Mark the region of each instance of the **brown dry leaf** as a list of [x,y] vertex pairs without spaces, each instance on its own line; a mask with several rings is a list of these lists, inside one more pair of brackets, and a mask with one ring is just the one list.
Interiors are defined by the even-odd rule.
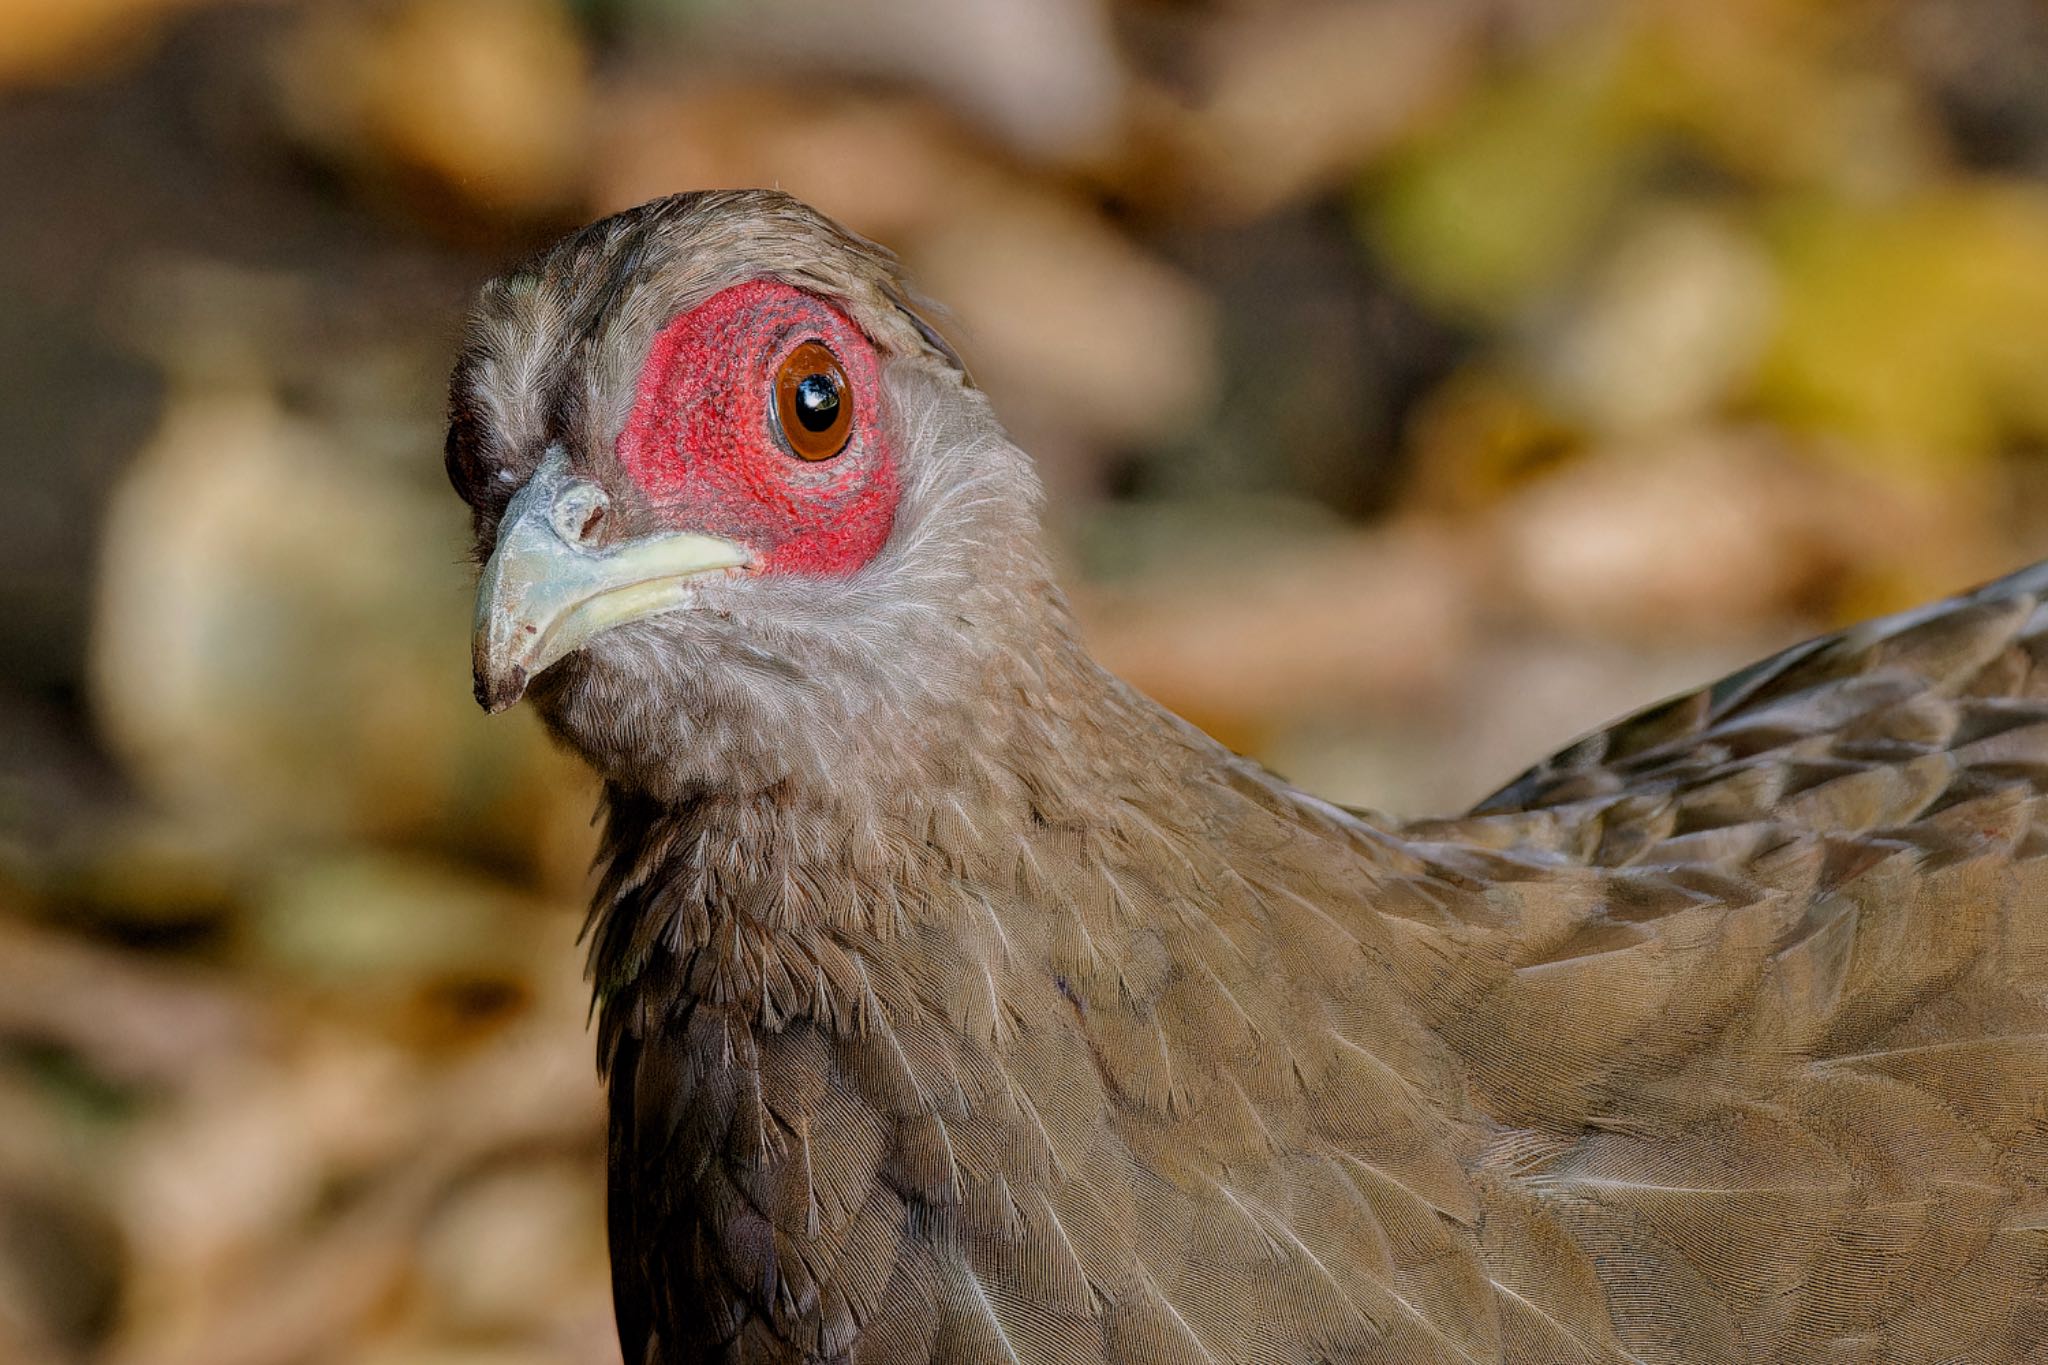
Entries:
[[[1889,196],[1939,170],[1941,134],[1929,110],[1894,72],[1869,57],[1886,20],[1871,21],[1878,11],[1805,0],[1723,0],[1715,5],[1680,2],[1615,10],[1629,18],[1626,99],[1635,116],[1697,144],[1714,162],[1746,177],[1779,184],[1825,184],[1854,198]],[[1942,8],[1942,0],[1900,9]]]
[[589,99],[588,55],[566,11],[552,0],[402,0],[394,6],[311,7],[278,61],[278,92],[285,116],[301,136],[340,162],[379,161],[420,175],[489,211],[531,215],[564,205],[573,199],[584,168]]
[[1499,509],[1495,536],[1501,592],[1524,603],[1539,622],[1571,632],[1664,640],[1738,636],[1754,621],[1784,616],[1841,580],[1885,575],[1910,562],[1925,596],[1954,591],[1993,571],[2002,558],[1983,539],[1982,489],[1961,482],[1946,499],[1902,495],[1900,487],[1831,466],[1757,432],[1704,430],[1656,443],[1601,449],[1537,482]]
[[1106,0],[836,0],[826,23],[813,0],[754,0],[752,4],[697,6],[703,16],[680,31],[695,61],[716,69],[737,65],[763,77],[778,76],[807,94],[816,87],[815,73],[826,72],[866,85],[881,81],[915,86],[1033,160],[1090,161],[1113,149],[1120,136],[1125,75],[1112,36]]
[[573,1301],[582,1288],[603,1284],[608,1274],[603,1188],[584,1161],[554,1160],[524,1163],[485,1173],[461,1186],[426,1227],[420,1249],[421,1292],[434,1317],[453,1332],[463,1334],[538,1334],[556,1320],[565,1301]]
[[0,10],[0,86],[76,77],[129,54],[146,43],[172,14],[196,7],[206,0],[9,0]]
[[352,1365],[619,1365],[615,1332],[606,1321],[606,1337],[602,1342],[582,1341],[571,1343],[452,1343],[440,1340],[373,1343],[349,1357]]
[[342,1151],[389,1153],[417,1123],[418,1087],[406,1058],[395,1050],[332,1035],[274,1055],[221,1059],[185,1095],[138,1127],[118,1203],[134,1261],[125,1325],[130,1337],[163,1345],[203,1338],[214,1320],[240,1300],[259,1268],[314,1215]]
[[977,197],[905,243],[915,282],[948,305],[960,324],[970,362],[987,389],[1004,396],[1003,413],[1016,426],[1074,432],[1099,442],[1156,442],[1203,419],[1217,378],[1216,321],[1210,300],[1179,272],[1156,260],[1082,206],[1043,192],[1020,190]]
[[1239,565],[1229,572],[1155,572],[1136,585],[1083,592],[1076,601],[1093,650],[1107,667],[1173,709],[1229,740],[1244,740],[1276,721],[1334,709],[1384,707],[1440,687],[1464,654],[1474,622],[1475,587],[1470,557],[1447,532],[1424,522],[1365,535],[1341,535]]
[[708,78],[679,89],[665,71],[644,73],[608,94],[594,141],[592,211],[608,214],[675,191],[776,185],[869,236],[894,243],[1001,178],[946,116],[922,101],[827,90],[798,91],[770,83]]
[[[416,1283],[421,1230],[454,1192],[511,1158],[552,1154],[581,1165],[583,1187],[600,1190],[602,1110],[582,1026],[586,1004],[573,953],[554,953],[539,967],[529,1008],[489,1040],[445,1063],[328,1025],[313,1025],[288,1047],[231,1059],[137,1131],[116,1203],[127,1225],[135,1270],[120,1334],[106,1359],[126,1365],[271,1365],[374,1331],[395,1305],[433,1291]],[[603,1293],[602,1257],[578,1253],[544,1270],[562,1294],[536,1306],[532,1321],[560,1329],[566,1359],[604,1360],[584,1329]],[[598,1237],[594,1220],[581,1236]]]
[[1179,153],[1200,190],[1231,216],[1256,216],[1340,183],[1461,93],[1473,73],[1484,9],[1466,0],[1394,0],[1384,3],[1325,3],[1272,13],[1249,14],[1216,24],[1206,36],[1210,72],[1205,95],[1178,131]]
[[[77,1360],[97,1335],[118,1299],[124,1254],[107,1187],[88,1159],[100,1154],[104,1131],[53,1104],[48,1078],[31,1075],[27,1067],[0,1064],[0,1359],[15,1365],[53,1365]],[[31,1048],[44,1040],[32,1030],[19,1039]],[[0,1024],[0,1035],[11,1045],[17,1041]]]
[[1572,631],[1681,635],[1722,631],[1779,605],[1797,583],[1803,564],[1780,509],[1796,493],[1782,466],[1731,441],[1689,442],[1682,451],[1624,451],[1590,455],[1532,486],[1500,511],[1505,583],[1547,621]]
[[1598,429],[1632,431],[1709,418],[1749,380],[1767,343],[1776,300],[1776,279],[1760,242],[1727,216],[1690,208],[1658,207],[1643,211],[1602,258],[1560,331],[1544,331],[1527,348],[1530,367],[1544,374],[1563,407]]
[[1421,401],[1409,425],[1408,454],[1410,473],[1402,501],[1412,509],[1456,518],[1470,516],[1576,455],[1585,443],[1585,432],[1562,418],[1538,391],[1533,376],[1484,362],[1453,373]]
[[0,1036],[32,1037],[75,1054],[98,1075],[124,1083],[166,1086],[180,1083],[221,1055],[249,1047],[257,1029],[256,1012],[223,981],[149,961],[0,917]]

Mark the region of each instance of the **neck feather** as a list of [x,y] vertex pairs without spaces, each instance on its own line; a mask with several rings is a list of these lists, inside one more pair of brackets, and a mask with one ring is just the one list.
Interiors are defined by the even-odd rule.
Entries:
[[[607,796],[607,875],[592,917],[591,960],[601,1005],[600,1054],[613,1104],[614,1264],[623,1304],[652,1292],[688,1309],[651,1328],[679,1360],[743,1337],[751,1360],[836,1360],[854,1340],[932,1328],[923,1291],[876,1297],[883,1286],[936,1276],[947,1285],[939,1331],[969,1330],[978,1284],[1007,1273],[969,1249],[1002,1247],[1020,1226],[1100,1229],[1107,1241],[1063,1248],[1073,1283],[1124,1283],[1170,1253],[1171,1217],[1146,1228],[1102,1201],[1131,1197],[1182,1151],[1223,1172],[1256,1170],[1288,1141],[1386,1143],[1386,1166],[1424,1220],[1474,1218],[1458,1126],[1416,1097],[1462,1095],[1448,1052],[1408,1003],[1426,971],[1389,915],[1442,913],[1446,893],[1399,844],[1344,813],[1299,795],[1103,674],[1071,641],[1046,653],[982,725],[898,745],[889,781],[800,781],[666,802],[614,787]],[[1207,1174],[1171,1200],[1222,1199]]]

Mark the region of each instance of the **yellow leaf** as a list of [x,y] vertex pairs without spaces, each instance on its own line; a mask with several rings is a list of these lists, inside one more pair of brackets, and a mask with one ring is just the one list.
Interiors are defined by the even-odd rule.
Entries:
[[1758,377],[1757,400],[1766,413],[1795,424],[1836,433],[1905,471],[1933,474],[1985,458],[2015,436],[2048,437],[2048,195],[2031,187],[1957,188],[1893,206],[1805,202],[1781,210],[1772,226],[1783,285],[1777,332]]

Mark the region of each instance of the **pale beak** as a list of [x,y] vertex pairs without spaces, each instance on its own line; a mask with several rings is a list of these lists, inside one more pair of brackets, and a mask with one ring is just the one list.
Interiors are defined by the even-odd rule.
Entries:
[[662,533],[611,545],[597,544],[610,505],[601,487],[572,473],[565,451],[553,446],[526,485],[510,501],[479,585],[473,635],[474,688],[480,705],[493,714],[521,699],[530,679],[609,628],[686,605],[703,576],[748,566],[752,557],[745,548],[717,537],[688,532]]

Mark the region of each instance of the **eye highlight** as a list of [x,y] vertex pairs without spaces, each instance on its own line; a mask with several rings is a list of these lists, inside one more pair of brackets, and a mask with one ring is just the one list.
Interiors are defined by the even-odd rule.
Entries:
[[813,340],[799,344],[779,366],[774,385],[775,413],[784,443],[796,457],[813,463],[839,455],[849,440],[853,414],[852,392],[844,371],[834,354],[821,342]]

